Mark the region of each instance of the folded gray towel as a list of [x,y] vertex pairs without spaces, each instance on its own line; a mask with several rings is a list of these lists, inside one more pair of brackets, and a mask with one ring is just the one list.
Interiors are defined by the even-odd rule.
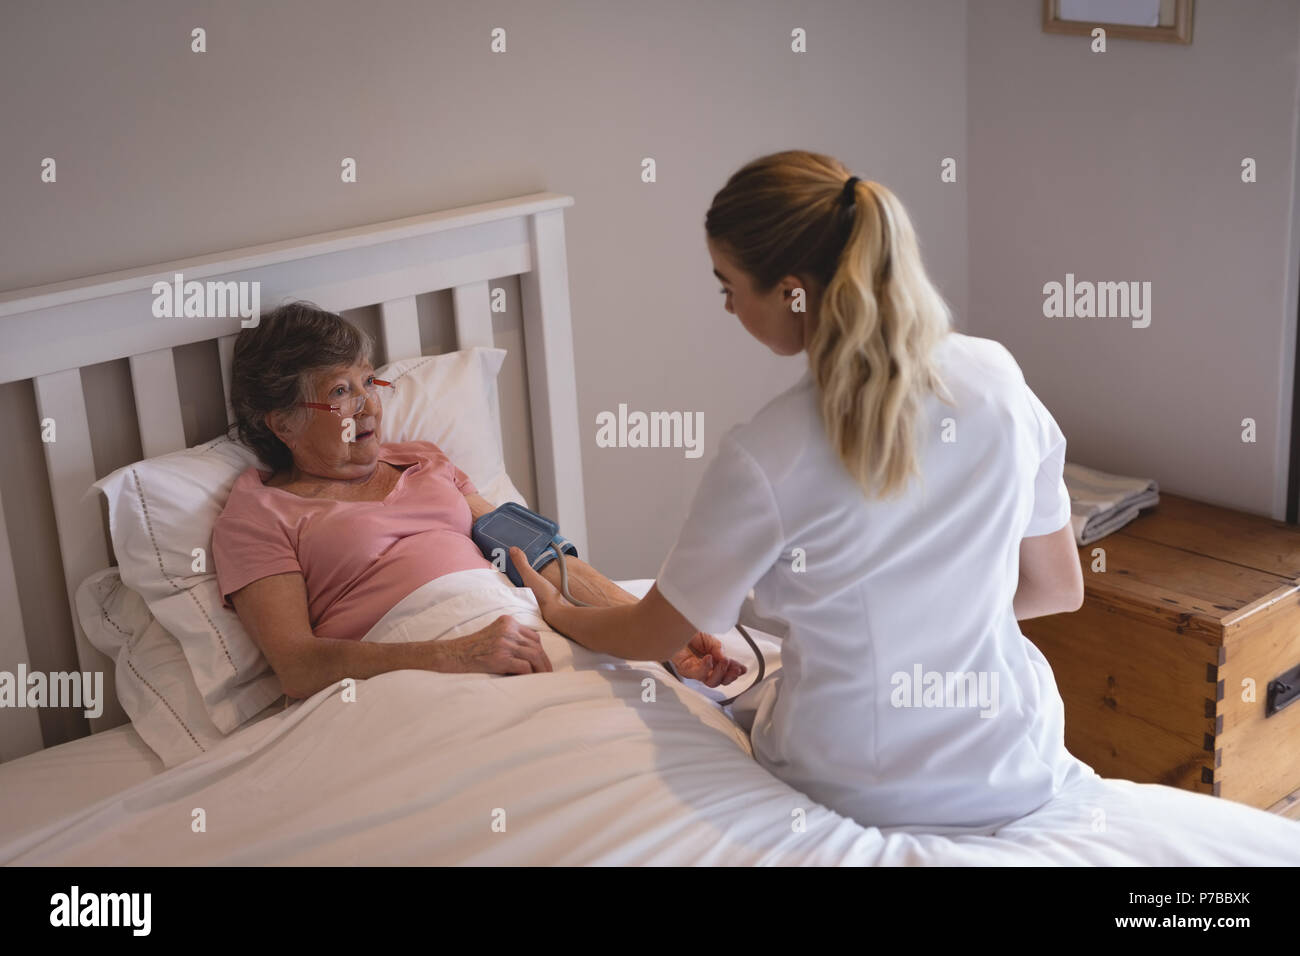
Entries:
[[1114,532],[1137,516],[1140,511],[1158,503],[1158,485],[1155,480],[1118,476],[1067,462],[1064,466],[1064,479],[1071,499],[1072,525],[1077,544],[1081,546],[1091,543]]

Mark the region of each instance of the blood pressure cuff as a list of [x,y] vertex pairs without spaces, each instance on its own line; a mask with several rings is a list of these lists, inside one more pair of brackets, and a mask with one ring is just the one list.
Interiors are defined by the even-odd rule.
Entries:
[[557,558],[557,548],[565,555],[578,556],[576,547],[559,534],[558,524],[514,502],[507,502],[493,511],[481,516],[472,526],[471,537],[486,559],[495,563],[498,556],[502,558],[505,572],[516,587],[523,587],[524,583],[509,555],[509,547],[519,547],[524,553],[531,567],[538,571]]

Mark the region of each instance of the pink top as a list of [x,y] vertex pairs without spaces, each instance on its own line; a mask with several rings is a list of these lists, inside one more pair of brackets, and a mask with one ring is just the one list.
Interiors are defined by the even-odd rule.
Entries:
[[378,459],[399,465],[409,463],[386,500],[349,502],[308,498],[262,483],[271,475],[251,466],[237,478],[213,532],[213,556],[224,605],[233,609],[228,595],[259,578],[286,572],[301,572],[305,579],[310,624],[317,637],[359,640],[399,601],[430,580],[458,570],[492,567],[469,537],[473,517],[464,496],[478,492],[468,477],[429,441],[382,444]]

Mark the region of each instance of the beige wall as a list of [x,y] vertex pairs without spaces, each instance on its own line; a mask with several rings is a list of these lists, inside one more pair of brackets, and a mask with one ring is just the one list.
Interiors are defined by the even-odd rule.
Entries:
[[[1029,0],[980,0],[969,20],[969,269],[972,330],[1005,342],[1068,437],[1067,460],[1106,470],[1158,479],[1162,490],[1284,517],[1296,309],[1296,129],[1300,4],[1294,0],[1198,0],[1191,46],[1111,39],[1106,54],[1091,54],[1088,38],[1043,34]],[[1118,319],[1043,318],[1043,283],[1064,280],[1067,272],[1091,281],[1145,280],[1152,282],[1152,324],[1142,330]],[[1257,160],[1258,182],[1247,186],[1240,177],[1243,156]],[[1243,444],[1241,421],[1250,416],[1259,424],[1256,444]]]
[[[605,2],[433,3],[422,0],[187,3],[138,1],[124,4],[17,3],[7,7],[0,68],[8,171],[0,181],[4,217],[0,288],[9,289],[542,190],[574,194],[567,235],[591,555],[611,577],[654,576],[719,435],[799,377],[800,362],[767,354],[721,307],[701,223],[711,197],[734,169],[756,155],[796,145],[827,152],[896,190],[915,217],[932,270],[960,317],[965,312],[965,186],[938,184],[938,159],[962,154],[965,143],[965,10],[951,0],[780,2]],[[688,460],[680,449],[598,449],[595,416],[622,403],[631,409],[703,411],[706,455]],[[59,162],[56,188],[37,182],[38,163],[47,154]],[[339,161],[357,157],[359,183],[339,183]],[[488,53],[489,29],[507,29],[508,53]],[[209,53],[189,53],[189,30],[206,27]],[[658,162],[658,183],[640,182],[640,161],[650,155]],[[789,53],[789,33],[806,28],[810,53]]]

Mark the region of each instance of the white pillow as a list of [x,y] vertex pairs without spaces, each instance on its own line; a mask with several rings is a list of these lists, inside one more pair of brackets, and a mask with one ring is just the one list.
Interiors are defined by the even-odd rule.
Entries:
[[122,583],[117,567],[100,570],[86,579],[77,589],[75,597],[79,619],[91,644],[116,661],[115,674],[117,696],[137,733],[169,769],[213,747],[225,737],[211,721],[180,644],[154,618],[141,596]]
[[[230,733],[281,695],[280,683],[232,609],[224,608],[211,559],[212,530],[236,478],[248,467],[268,468],[248,447],[224,436],[205,444],[127,465],[93,484],[107,496],[110,532],[122,582],[140,595],[155,618],[180,644],[211,722],[223,733]],[[382,441],[428,440],[437,444],[493,504],[511,500],[525,503],[503,470],[499,435],[489,399],[505,350],[479,348],[389,363],[377,376],[395,382],[395,393],[384,410]]]
[[211,558],[212,529],[239,474],[259,462],[255,453],[225,436],[203,445],[141,461],[119,469],[94,484],[108,499],[110,532],[122,582],[141,596],[155,618],[178,642],[184,652],[210,718],[222,733],[229,733],[283,693],[279,681],[233,611],[223,607]]
[[495,409],[496,380],[507,352],[503,349],[478,347],[437,356],[422,356],[394,361],[375,372],[377,378],[394,383],[394,394],[385,400],[379,438],[385,443],[417,440],[434,442],[470,479],[483,497],[498,505],[509,499],[527,507],[527,502],[508,477],[503,460],[499,421]]

